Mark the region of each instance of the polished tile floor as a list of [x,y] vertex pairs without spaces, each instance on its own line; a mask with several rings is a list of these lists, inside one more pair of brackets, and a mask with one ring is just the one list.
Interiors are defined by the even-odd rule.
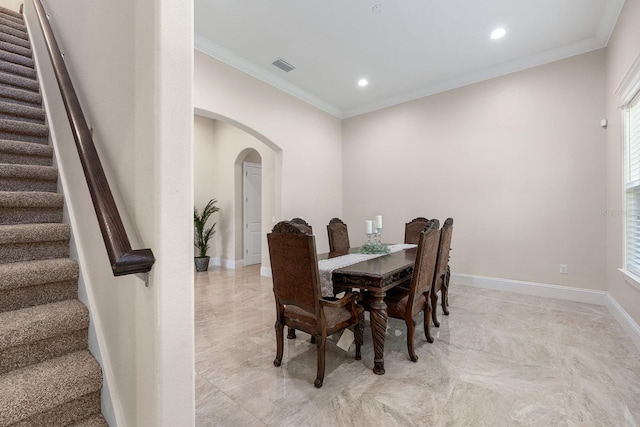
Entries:
[[259,265],[237,270],[218,269],[196,275],[195,289],[196,335],[196,425],[201,426],[544,426],[640,426],[640,352],[605,307],[508,293],[452,284],[450,295],[450,317],[442,316],[439,308],[441,328],[433,328],[434,344],[425,343],[421,319],[417,318],[416,347],[419,360],[414,364],[407,357],[404,322],[390,318],[385,349],[385,376],[373,375],[373,353],[370,328],[367,322],[361,362],[354,359],[354,345],[347,353],[336,346],[337,337],[327,347],[325,380],[322,389],[315,389],[316,352],[307,334],[299,332],[297,340],[286,340],[282,366],[275,368],[272,363],[275,355],[275,308],[270,279],[259,276]]

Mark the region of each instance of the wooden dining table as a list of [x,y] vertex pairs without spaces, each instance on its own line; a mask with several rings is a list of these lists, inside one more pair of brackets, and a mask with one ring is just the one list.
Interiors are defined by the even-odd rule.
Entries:
[[[356,288],[370,293],[372,302],[368,308],[370,312],[370,319],[374,350],[374,373],[380,375],[385,374],[384,363],[384,349],[388,317],[384,300],[387,290],[404,283],[409,283],[411,279],[416,255],[416,248],[410,248],[353,264],[333,270],[332,277],[334,288],[338,292],[343,289]],[[345,254],[328,253],[326,257],[331,258]]]

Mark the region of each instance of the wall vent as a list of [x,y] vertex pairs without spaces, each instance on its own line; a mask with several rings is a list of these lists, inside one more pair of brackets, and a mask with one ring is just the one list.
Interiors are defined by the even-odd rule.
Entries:
[[272,64],[277,67],[286,72],[289,72],[296,68],[295,67],[282,59],[276,59]]

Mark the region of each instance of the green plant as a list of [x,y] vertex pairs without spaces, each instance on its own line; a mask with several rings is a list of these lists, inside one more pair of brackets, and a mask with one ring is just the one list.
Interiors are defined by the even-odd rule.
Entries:
[[200,215],[197,208],[194,208],[194,245],[198,250],[198,257],[202,258],[207,256],[207,252],[210,247],[209,245],[209,241],[215,232],[215,227],[217,223],[213,223],[211,227],[205,229],[205,225],[212,214],[219,211],[219,208],[215,206],[217,199],[211,199],[207,204]]

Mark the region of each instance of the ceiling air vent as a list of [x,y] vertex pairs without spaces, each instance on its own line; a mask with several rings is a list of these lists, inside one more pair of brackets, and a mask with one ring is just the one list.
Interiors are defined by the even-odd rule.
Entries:
[[282,59],[278,59],[272,63],[275,66],[286,72],[289,72],[296,68]]

